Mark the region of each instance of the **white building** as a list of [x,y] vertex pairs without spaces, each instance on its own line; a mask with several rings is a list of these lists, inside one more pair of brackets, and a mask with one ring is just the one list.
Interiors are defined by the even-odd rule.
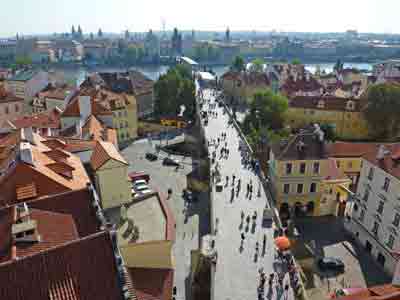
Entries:
[[363,159],[361,172],[357,190],[350,214],[345,223],[345,227],[351,232],[356,239],[375,259],[384,269],[388,274],[393,275],[398,261],[398,255],[396,254],[400,248],[400,143],[376,147],[375,151],[366,154]]

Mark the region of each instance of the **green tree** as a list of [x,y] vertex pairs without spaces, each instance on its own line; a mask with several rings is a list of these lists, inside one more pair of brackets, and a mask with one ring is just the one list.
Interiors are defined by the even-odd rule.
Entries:
[[26,56],[18,56],[17,58],[16,56],[15,62],[18,67],[28,66],[32,64],[32,59],[30,57]]
[[301,63],[300,59],[296,58],[292,60],[291,64],[294,65],[300,65]]
[[364,113],[372,132],[374,133],[377,138],[388,139],[393,139],[398,137],[400,126],[400,86],[393,84],[388,84],[384,83],[371,86],[368,90],[367,95],[367,105]]
[[232,70],[240,72],[245,70],[245,63],[243,57],[237,55],[232,63],[231,68]]
[[324,138],[329,141],[334,142],[337,138],[336,130],[335,125],[331,124],[321,124],[320,127],[323,132],[324,132],[325,136]]
[[259,73],[263,72],[264,68],[264,64],[265,64],[264,60],[260,58],[255,58],[251,63],[250,71],[252,72]]
[[253,99],[250,105],[250,113],[246,116],[245,121],[252,125],[254,128],[259,129],[262,127],[267,127],[273,130],[279,130],[283,128],[284,124],[284,115],[288,108],[288,99],[282,95],[273,93],[270,89],[267,89],[258,91],[254,94]]
[[195,85],[193,80],[189,79],[183,79],[181,83],[179,94],[179,102],[184,105],[186,109],[184,113],[187,116],[191,118],[194,115],[195,111]]

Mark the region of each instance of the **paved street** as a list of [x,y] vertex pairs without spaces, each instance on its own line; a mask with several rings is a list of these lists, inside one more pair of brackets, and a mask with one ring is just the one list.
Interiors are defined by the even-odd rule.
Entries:
[[[242,165],[239,144],[240,139],[237,130],[232,126],[228,126],[229,117],[218,105],[215,110],[219,115],[215,118],[209,117],[205,132],[207,140],[212,142],[220,137],[222,132],[226,133],[227,137],[217,149],[212,144],[209,148],[210,155],[216,149],[217,163],[219,164],[222,181],[224,187],[222,192],[215,191],[215,184],[212,189],[214,224],[216,231],[215,245],[218,255],[215,274],[214,288],[212,292],[212,299],[219,300],[244,300],[259,299],[257,290],[260,280],[259,269],[263,267],[268,279],[269,274],[280,270],[281,263],[274,259],[275,249],[273,235],[273,229],[269,227],[265,228],[261,226],[263,211],[268,204],[267,198],[262,189],[260,197],[257,197],[259,183],[256,175]],[[265,286],[265,295],[262,299],[293,299],[293,292],[290,288],[287,293],[275,285],[270,291],[267,282]],[[232,174],[236,174],[236,182],[241,179],[241,189],[237,197],[235,183],[235,198],[231,198],[231,190]],[[221,147],[226,143],[229,150],[228,159],[219,159]],[[251,200],[246,197],[247,183],[253,182],[253,191]],[[210,90],[204,90],[204,99],[210,99],[212,104],[214,100]],[[265,255],[262,250],[264,233],[267,237]],[[251,220],[255,211],[258,215],[255,223]],[[208,111],[210,105],[205,103],[203,107],[203,111]],[[245,237],[242,249],[241,247],[241,232]],[[229,176],[229,184],[225,186],[225,176]],[[290,276],[286,275],[283,286],[289,281]],[[241,219],[241,211],[245,214],[243,223]],[[257,256],[256,247],[257,241],[259,245],[259,251]],[[250,219],[250,223],[245,222],[248,215]]]
[[[332,217],[303,218],[296,221],[296,226],[301,237],[300,242],[305,244],[312,251],[309,262],[309,258],[299,259],[298,261],[303,267],[304,272],[307,274],[306,288],[311,299],[321,299],[320,296],[313,297],[322,293],[325,297],[330,294],[333,290],[345,287],[364,287],[378,285],[386,283],[390,281],[390,279],[370,256],[366,253],[364,249],[356,243],[352,242],[348,235],[346,235],[343,226],[343,222],[340,218]],[[335,257],[340,259],[345,263],[345,273],[338,273],[326,271],[323,272],[316,266],[315,257]]]
[[[185,157],[174,155],[169,157],[175,158],[183,162],[184,168],[177,171],[172,167],[162,165],[162,159],[152,162],[148,161],[145,157],[145,153],[149,151],[154,151],[147,139],[135,142],[121,152],[130,164],[130,171],[143,171],[151,175],[150,186],[167,196],[167,188],[172,188],[173,192],[172,196],[168,201],[169,206],[173,210],[176,221],[176,239],[173,250],[175,258],[176,266],[174,277],[174,284],[177,288],[177,300],[190,299],[190,290],[188,277],[190,273],[190,251],[199,247],[199,219],[204,220],[200,224],[208,223],[208,200],[203,198],[207,195],[201,195],[200,202],[185,207],[185,202],[182,196],[182,190],[186,188],[187,184],[186,175],[192,171],[192,159],[189,157]],[[203,225],[200,231],[208,231]],[[160,143],[159,141],[153,141],[153,146]],[[167,156],[164,152],[159,156]],[[165,141],[161,142],[164,146]]]

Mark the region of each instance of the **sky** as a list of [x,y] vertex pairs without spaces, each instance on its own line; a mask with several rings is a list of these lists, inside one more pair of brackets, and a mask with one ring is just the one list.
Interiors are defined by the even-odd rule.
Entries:
[[71,26],[80,24],[84,33],[95,32],[100,28],[105,32],[112,32],[119,33],[127,30],[134,31],[161,30],[164,19],[167,31],[173,28],[192,30],[225,30],[228,26],[231,30],[250,30],[267,31],[272,30],[306,32],[342,32],[348,29],[354,29],[360,32],[400,33],[400,23],[397,18],[400,10],[400,0],[248,0],[243,1],[233,0],[125,0],[1,0],[0,11],[0,37],[13,36],[17,34],[36,34],[70,32]]

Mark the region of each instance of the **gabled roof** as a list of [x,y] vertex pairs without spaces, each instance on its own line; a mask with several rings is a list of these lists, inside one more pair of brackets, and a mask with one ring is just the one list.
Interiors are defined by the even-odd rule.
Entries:
[[98,141],[96,145],[96,147],[91,157],[91,164],[92,168],[96,171],[108,161],[110,160],[114,160],[126,165],[130,165],[127,162],[121,155],[113,144],[108,142]]
[[369,143],[347,142],[342,142],[338,141],[340,142],[335,142],[328,145],[327,148],[328,154],[330,157],[334,157],[338,158],[343,157],[357,157],[361,158],[368,153],[375,153],[380,145],[379,143]]
[[[293,108],[299,108],[320,110],[335,111],[348,111],[347,106],[348,102],[351,101],[354,103],[354,109],[349,111],[356,111],[356,112],[360,111],[364,108],[365,102],[360,99],[348,98],[344,98],[332,96],[322,96],[318,97],[310,96],[296,96],[291,98],[289,102],[289,106]],[[319,106],[320,103],[324,105]]]
[[2,283],[1,294],[3,299],[12,300],[32,299],[39,300],[81,300],[86,299],[107,300],[122,299],[123,293],[113,248],[113,243],[109,232],[101,232],[84,238],[73,241],[29,257],[7,263],[0,266],[0,279]]
[[[75,97],[74,97],[66,107],[61,116],[62,117],[79,117],[80,115],[79,98],[79,94]],[[108,109],[98,102],[94,101],[94,99],[91,95],[91,113],[96,116],[97,115],[112,115],[112,112]],[[83,93],[82,91],[81,96]]]

